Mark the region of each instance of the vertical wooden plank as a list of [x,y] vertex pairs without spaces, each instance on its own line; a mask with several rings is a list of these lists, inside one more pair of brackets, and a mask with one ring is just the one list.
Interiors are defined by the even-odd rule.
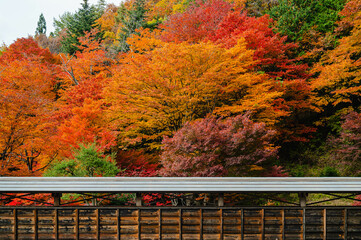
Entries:
[[203,238],[203,209],[200,209],[200,240],[204,239]]
[[141,209],[138,209],[138,218],[137,216],[138,220],[137,218],[138,224],[138,239],[140,240],[141,238]]
[[326,239],[327,235],[327,218],[326,220],[327,216],[327,212],[326,208],[324,209],[323,210],[323,240],[328,240]]
[[162,209],[159,209],[159,240],[162,240]]
[[244,209],[241,209],[241,240],[244,240]]
[[346,207],[344,210],[344,239],[347,240],[348,230],[347,221],[348,223],[348,210]]
[[282,229],[282,240],[285,240],[285,209],[283,209],[281,210],[282,218],[282,227],[281,225]]
[[261,239],[264,240],[265,240],[265,210],[266,209],[262,208],[261,213]]
[[96,235],[96,239],[99,240],[100,240],[100,217],[99,208],[97,208],[96,211],[96,230],[97,228]]
[[76,240],[79,240],[79,209],[75,209],[75,234]]
[[305,240],[306,238],[306,208],[303,208],[302,211],[303,217],[302,215],[303,222],[302,220],[302,224],[303,238],[301,239]]
[[223,228],[223,209],[218,210],[220,211],[220,239],[222,240],[224,239]]
[[179,239],[182,240],[183,239],[182,232],[182,209],[179,209]]
[[34,232],[35,240],[38,240],[38,215],[37,217],[38,212],[37,209],[32,210],[34,211],[34,224],[35,224],[34,228]]
[[15,209],[13,210],[14,222],[14,240],[18,240],[18,226],[17,213],[17,209]]
[[55,235],[55,240],[58,240],[59,239],[59,235],[58,230],[59,229],[58,226],[58,210],[56,207],[55,212],[54,220],[55,226],[54,225]]
[[117,239],[120,240],[121,236],[120,221],[120,210],[118,207],[117,212]]

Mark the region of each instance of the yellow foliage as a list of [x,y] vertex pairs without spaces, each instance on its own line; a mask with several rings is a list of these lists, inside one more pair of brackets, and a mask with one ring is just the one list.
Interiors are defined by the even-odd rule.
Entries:
[[361,97],[361,61],[360,57],[361,51],[361,12],[357,12],[353,22],[354,26],[350,36],[345,37],[340,40],[339,46],[325,54],[321,62],[313,68],[314,73],[320,72],[320,76],[312,81],[312,88],[316,93],[320,93],[319,95],[315,95],[313,101],[320,107],[331,105],[335,106],[344,103],[351,103],[353,99]]
[[[153,147],[159,147],[159,143],[164,135],[171,135],[187,122],[204,117],[208,114],[221,114],[226,116],[250,110],[256,112],[266,111],[265,103],[270,103],[279,93],[273,93],[265,82],[270,80],[248,69],[254,64],[253,57],[253,51],[246,48],[245,40],[240,40],[237,45],[228,50],[209,42],[190,45],[186,43],[162,43],[154,38],[145,38],[133,39],[132,46],[133,52],[122,56],[121,63],[112,81],[106,89],[106,100],[112,104],[112,108],[109,112],[109,118],[116,119],[122,130],[123,138],[129,141],[149,141]],[[253,108],[247,108],[249,102],[253,103]],[[261,92],[256,93],[254,88]],[[261,95],[265,100],[260,99]],[[258,103],[258,108],[254,103]]]

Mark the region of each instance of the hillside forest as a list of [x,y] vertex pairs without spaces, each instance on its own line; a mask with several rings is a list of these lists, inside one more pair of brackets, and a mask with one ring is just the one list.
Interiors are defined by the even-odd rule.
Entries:
[[0,176],[120,176],[241,177],[264,176],[272,177],[293,176],[361,176],[361,0],[126,0],[119,6],[101,1],[93,5],[84,0],[77,11],[65,13],[54,20],[55,31],[47,34],[44,16],[40,16],[33,36],[18,39],[9,46],[3,45],[0,49]]

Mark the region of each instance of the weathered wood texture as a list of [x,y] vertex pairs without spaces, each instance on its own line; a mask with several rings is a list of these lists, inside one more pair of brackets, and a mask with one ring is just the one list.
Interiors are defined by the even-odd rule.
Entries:
[[125,208],[103,207],[95,208],[73,207],[61,207],[15,208],[1,207],[0,212],[0,240],[24,240],[41,239],[45,240],[60,239],[64,240],[87,239],[117,240],[122,239],[144,239],[153,240],[157,239],[168,240],[176,239],[193,240],[199,239],[240,240],[294,240],[309,239],[318,240],[361,239],[361,208],[288,208],[284,207],[276,208],[145,208]]

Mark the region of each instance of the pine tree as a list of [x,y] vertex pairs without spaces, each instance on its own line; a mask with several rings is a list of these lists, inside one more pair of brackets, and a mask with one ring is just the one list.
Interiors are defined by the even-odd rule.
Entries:
[[136,29],[143,27],[143,28],[147,27],[147,25],[145,19],[145,15],[146,11],[144,7],[145,3],[144,0],[135,0],[134,4],[130,10],[129,10],[125,8],[124,7],[119,9],[119,19],[123,26],[119,35],[119,43],[117,47],[117,51],[125,52],[129,51],[129,46],[126,41],[127,41],[127,38],[136,33]]
[[297,41],[302,39],[304,33],[305,33],[314,27],[320,32],[324,33],[333,31],[335,26],[334,24],[339,18],[338,14],[343,8],[346,1],[344,0],[280,0],[278,5],[274,5],[268,13],[272,18],[277,21],[278,30],[281,34],[286,35],[293,41]]
[[106,177],[115,176],[121,171],[116,165],[115,161],[113,160],[114,156],[110,155],[106,155],[101,151],[98,148],[94,142],[93,144],[81,145],[80,143],[80,149],[74,151],[74,157],[70,159],[64,159],[60,161],[56,162],[49,168],[47,170],[44,175],[53,177],[56,176],[84,177],[92,177],[101,176]]
[[40,17],[39,15],[39,19],[38,21],[36,30],[35,35],[46,34],[46,22],[43,14],[41,13]]
[[67,35],[63,38],[62,43],[62,51],[71,54],[73,54],[80,49],[78,47],[80,44],[78,38],[84,36],[86,32],[90,32],[92,28],[96,25],[96,20],[100,17],[102,12],[97,7],[93,5],[89,5],[88,0],[83,0],[82,7],[72,17],[71,21],[67,22],[66,27],[66,31]]

